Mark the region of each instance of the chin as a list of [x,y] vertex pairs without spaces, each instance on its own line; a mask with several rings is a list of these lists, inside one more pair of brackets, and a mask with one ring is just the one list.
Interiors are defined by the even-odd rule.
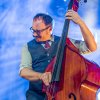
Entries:
[[36,39],[37,42],[40,42],[38,41],[40,40]]
[[40,42],[47,41],[45,39],[41,38],[36,38],[37,43],[38,42]]

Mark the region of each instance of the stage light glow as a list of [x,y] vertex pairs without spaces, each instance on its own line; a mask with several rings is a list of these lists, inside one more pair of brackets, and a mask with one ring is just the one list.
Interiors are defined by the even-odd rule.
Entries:
[[66,0],[63,1],[66,2]]
[[100,88],[99,88],[96,94],[96,100],[100,100]]

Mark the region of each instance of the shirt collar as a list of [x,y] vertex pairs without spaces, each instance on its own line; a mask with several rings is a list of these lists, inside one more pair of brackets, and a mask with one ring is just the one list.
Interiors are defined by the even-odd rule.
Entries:
[[53,36],[52,34],[51,39],[50,41],[54,42],[54,34]]
[[[47,40],[51,47],[52,42],[54,42],[54,36],[52,34],[51,40]],[[44,47],[46,41],[42,42],[40,42],[43,47]]]

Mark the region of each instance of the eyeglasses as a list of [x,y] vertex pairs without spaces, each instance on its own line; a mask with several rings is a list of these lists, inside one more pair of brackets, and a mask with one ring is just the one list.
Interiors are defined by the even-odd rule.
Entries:
[[40,33],[48,29],[50,26],[49,26],[45,28],[40,30],[34,30],[31,26],[30,29],[32,33],[37,32],[35,33]]

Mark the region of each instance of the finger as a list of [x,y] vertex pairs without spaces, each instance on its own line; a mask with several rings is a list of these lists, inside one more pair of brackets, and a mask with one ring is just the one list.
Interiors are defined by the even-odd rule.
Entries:
[[51,80],[51,76],[52,78],[51,71],[48,76],[49,82],[50,84]]
[[67,19],[72,20],[73,18],[69,16],[64,19]]
[[73,12],[75,10],[72,9],[70,9],[66,12]]
[[49,82],[48,78],[44,78],[43,81],[46,86],[50,85],[49,84]]
[[47,77],[48,76],[44,73],[42,76],[42,79],[46,79]]
[[67,13],[72,14],[76,12],[73,10],[68,10]]
[[70,12],[66,13],[65,17],[66,16],[73,16],[73,12]]
[[50,83],[46,80],[43,80],[43,82],[47,87],[49,84]]
[[43,82],[45,85],[49,85],[49,81],[48,74],[46,73],[44,73],[41,78]]
[[46,75],[46,79],[49,84],[51,80],[51,72],[47,72]]

